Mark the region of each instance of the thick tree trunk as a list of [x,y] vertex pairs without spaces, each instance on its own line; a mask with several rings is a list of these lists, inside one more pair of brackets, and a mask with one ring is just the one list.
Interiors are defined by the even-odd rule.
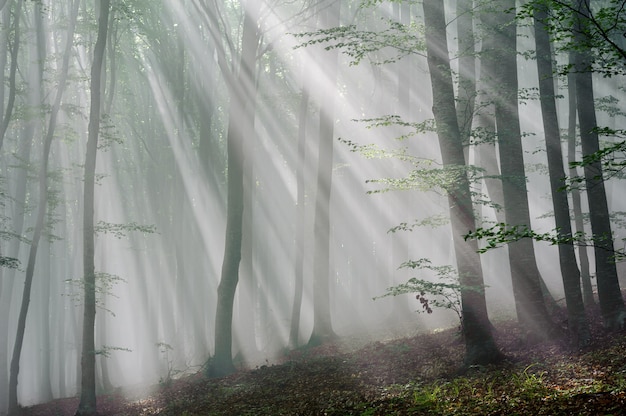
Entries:
[[90,112],[88,128],[88,138],[85,158],[83,204],[84,211],[83,226],[83,270],[84,300],[81,363],[81,386],[80,400],[76,414],[78,416],[96,415],[96,373],[95,364],[96,360],[95,335],[96,295],[95,248],[94,219],[95,189],[95,175],[101,112],[102,80],[103,66],[106,43],[110,5],[110,0],[99,0],[98,33],[94,49],[94,56],[92,64],[90,86]]
[[[623,328],[626,317],[626,313],[618,279],[614,256],[614,245],[609,212],[601,162],[598,161],[584,165],[584,174],[590,214],[591,226],[594,242],[597,284],[599,301],[604,324],[609,329]],[[578,49],[573,52],[576,89],[577,106],[583,157],[591,155],[599,151],[599,144],[595,108],[590,56],[584,51]],[[575,21],[575,38],[581,41],[583,20],[579,16]],[[574,2],[574,7],[579,7],[580,16],[586,16],[587,9],[578,2]]]
[[[495,28],[494,33],[494,41],[497,48],[493,53],[496,60],[494,78],[496,123],[506,222],[508,226],[531,226],[529,210],[518,107],[517,46],[517,32],[515,16],[515,0],[499,0],[499,11],[493,12],[497,15],[491,27]],[[531,338],[543,339],[549,336],[553,326],[549,316],[541,287],[541,279],[536,260],[532,239],[522,239],[508,244],[514,295],[518,319]]]
[[456,170],[456,180],[448,184],[448,197],[457,266],[461,285],[463,324],[463,333],[466,346],[465,363],[470,365],[491,363],[501,359],[502,355],[496,347],[491,331],[491,325],[488,319],[482,271],[476,240],[464,240],[463,235],[469,231],[475,231],[475,222],[462,142],[457,120],[452,79],[447,44],[445,18],[443,0],[424,2],[424,18],[426,29],[427,55],[433,94],[433,108],[443,163],[446,169]]
[[[540,99],[547,154],[551,192],[555,217],[555,223],[559,237],[567,239],[572,237],[570,212],[567,194],[563,189],[565,174],[557,113],[550,39],[545,23],[548,18],[547,8],[539,7],[534,10],[534,24]],[[558,248],[560,265],[567,307],[570,337],[576,346],[583,346],[589,343],[590,337],[589,325],[585,315],[585,311],[580,284],[580,276],[573,244],[559,244]]]

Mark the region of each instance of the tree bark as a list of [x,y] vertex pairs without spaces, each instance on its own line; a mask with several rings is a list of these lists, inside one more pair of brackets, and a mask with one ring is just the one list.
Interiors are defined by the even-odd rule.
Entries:
[[470,365],[491,363],[501,359],[502,355],[495,344],[491,331],[491,325],[488,319],[482,271],[476,240],[464,240],[463,235],[469,231],[475,231],[475,222],[462,142],[456,114],[453,86],[447,44],[444,5],[442,0],[424,2],[424,18],[426,29],[426,37],[427,57],[433,95],[433,108],[444,168],[456,171],[456,180],[451,182],[447,189],[457,267],[461,286],[461,301],[463,320],[462,324],[465,343],[465,364]]
[[[35,267],[40,240],[45,227],[45,222],[48,203],[48,168],[50,151],[56,128],[57,120],[62,98],[68,78],[70,53],[72,45],[76,18],[76,14],[71,18],[63,61],[55,100],[52,106],[47,131],[44,140],[38,182],[39,186],[38,195],[38,204],[36,220],[31,241],[25,276],[25,280],[17,326],[16,335],[10,367],[9,392],[8,406],[10,415],[18,412],[17,390],[20,360],[21,356],[26,324],[26,319],[29,309],[31,293]],[[44,46],[38,43],[36,60],[43,64],[40,52]],[[39,91],[42,71],[34,77],[37,84],[34,88]],[[35,13],[39,13],[39,9],[35,7]],[[38,36],[38,42],[43,40]],[[35,17],[40,24],[39,18]]]
[[[570,178],[578,177],[578,168],[572,163],[576,162],[576,146],[577,108],[575,74],[571,72],[568,75],[568,152],[569,174]],[[578,255],[580,263],[580,269],[584,303],[588,307],[596,304],[595,302],[591,280],[588,252],[586,246],[580,245],[578,248]],[[584,232],[584,225],[582,209],[581,193],[578,187],[573,187],[571,191],[575,230],[577,232]],[[570,63],[573,63],[573,58],[570,53]]]
[[[600,307],[605,327],[612,330],[623,328],[626,317],[626,312],[618,279],[614,256],[614,245],[609,212],[601,162],[598,161],[584,165],[584,174],[590,214],[591,226],[593,236],[597,285]],[[576,88],[577,108],[582,148],[582,157],[589,156],[599,151],[599,146],[592,77],[592,63],[588,53],[576,48],[573,53]],[[587,9],[578,1],[574,0],[573,6],[578,8],[574,23],[574,41],[583,42],[583,17],[587,16]]]
[[9,71],[8,83],[9,85],[9,93],[5,110],[0,125],[0,149],[2,148],[4,140],[12,115],[14,109],[17,87],[16,82],[18,53],[20,44],[20,29],[21,11],[24,0],[17,0],[14,13],[13,22],[13,41],[9,48],[11,61]]
[[[567,239],[572,237],[570,212],[567,194],[563,189],[565,175],[559,125],[557,115],[556,101],[553,72],[552,53],[550,45],[550,37],[545,23],[548,18],[547,7],[539,5],[534,12],[534,22],[537,65],[539,82],[540,101],[546,146],[550,183],[556,227],[559,238]],[[579,347],[587,345],[590,340],[590,332],[580,287],[580,276],[573,244],[559,244],[558,248],[560,265],[568,313],[568,327],[571,340]]]
[[299,347],[300,320],[301,314],[304,280],[305,226],[306,220],[305,195],[306,153],[306,134],[308,117],[309,95],[306,84],[302,89],[298,118],[299,122],[298,127],[297,164],[296,168],[297,184],[297,201],[296,205],[295,256],[294,271],[295,275],[294,290],[294,298],[292,307],[289,343],[292,348]]
[[241,260],[244,200],[243,172],[246,154],[244,140],[253,140],[255,110],[254,81],[257,50],[260,38],[260,33],[257,27],[258,12],[260,7],[260,1],[250,3],[255,7],[248,8],[242,7],[245,11],[240,65],[237,81],[229,84],[230,100],[227,146],[228,172],[227,220],[225,238],[225,249],[217,301],[215,333],[215,354],[212,362],[208,369],[208,374],[213,377],[224,376],[235,371],[232,354],[232,334],[234,298],[239,278],[239,267]]
[[88,128],[88,138],[85,158],[83,204],[84,211],[83,226],[83,273],[84,297],[83,326],[81,360],[81,387],[80,400],[76,414],[78,416],[88,416],[96,414],[96,375],[95,364],[96,360],[95,335],[96,295],[95,248],[94,217],[95,193],[95,175],[101,112],[103,68],[110,8],[110,0],[99,0],[98,33],[94,49],[94,56],[91,70],[90,91],[90,112]]
[[[531,227],[521,135],[518,107],[517,42],[517,32],[514,0],[498,0],[499,10],[494,12],[497,16],[491,26],[494,30],[494,43],[497,49],[493,51],[495,60],[494,87],[496,126],[503,191],[505,216],[507,226],[522,226]],[[533,241],[529,239],[522,239],[508,244],[513,288],[518,320],[532,339],[544,339],[548,337],[554,327],[549,316],[541,287],[541,279],[536,260]]]
[[462,141],[465,147],[465,158],[468,159],[469,144],[476,99],[476,72],[475,41],[473,25],[474,17],[472,0],[457,0],[457,26],[459,74],[458,94],[457,103],[457,119]]
[[[330,90],[325,102],[320,104],[319,152],[318,157],[317,191],[315,203],[314,236],[314,260],[313,271],[314,275],[313,288],[313,330],[308,345],[313,346],[318,345],[336,337],[332,325],[330,306],[330,241],[331,237],[330,212],[332,187],[333,149],[335,113],[335,99],[334,90]],[[340,19],[341,2],[334,1],[321,12],[320,18],[324,27],[338,27]],[[332,50],[329,54],[326,76],[330,83],[336,82],[338,69],[338,50]]]

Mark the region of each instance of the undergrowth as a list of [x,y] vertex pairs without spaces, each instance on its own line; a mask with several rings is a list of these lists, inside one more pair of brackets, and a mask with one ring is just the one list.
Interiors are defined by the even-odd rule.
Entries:
[[[157,393],[137,401],[125,399],[121,390],[111,395],[98,398],[100,416],[116,415],[137,416],[162,415],[356,415],[360,416],[377,415],[626,415],[626,333],[607,333],[598,327],[594,328],[594,342],[584,350],[572,350],[562,339],[531,345],[525,344],[516,325],[510,321],[496,324],[496,340],[509,360],[496,366],[463,368],[463,348],[456,329],[351,347],[349,339],[309,349],[300,349],[287,353],[280,364],[241,371],[228,377],[216,380],[205,379],[201,374],[172,381],[160,387]],[[75,410],[76,399],[66,399],[25,409],[23,414],[35,416],[54,414],[72,415]]]

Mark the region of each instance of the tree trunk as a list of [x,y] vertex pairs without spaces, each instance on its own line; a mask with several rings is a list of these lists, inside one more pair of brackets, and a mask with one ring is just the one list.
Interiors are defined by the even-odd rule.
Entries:
[[218,288],[215,333],[215,354],[212,362],[208,369],[208,374],[213,377],[224,376],[235,371],[232,354],[232,327],[234,298],[239,278],[239,267],[241,259],[244,202],[243,169],[245,158],[245,139],[253,140],[254,130],[255,98],[253,94],[256,54],[260,38],[260,33],[257,27],[257,21],[260,2],[251,2],[252,9],[241,8],[245,11],[239,74],[236,82],[229,84],[230,101],[227,145],[228,173],[227,220],[225,238],[225,249],[220,282]]
[[472,126],[476,97],[476,72],[475,41],[473,25],[474,16],[473,9],[473,0],[457,0],[457,25],[459,77],[458,87],[457,110],[457,120],[459,127],[461,138],[465,151],[465,158],[468,159],[469,142]]
[[300,105],[298,115],[299,124],[298,129],[297,162],[296,168],[297,184],[296,222],[295,239],[295,257],[294,270],[295,274],[294,291],[294,297],[291,316],[291,321],[289,343],[292,348],[299,347],[300,321],[303,294],[304,274],[304,259],[306,220],[305,195],[306,155],[306,134],[308,117],[309,95],[306,84],[302,89]]
[[[526,180],[518,108],[517,45],[517,30],[515,16],[515,0],[500,0],[498,4],[500,10],[496,11],[497,16],[491,26],[494,30],[494,42],[497,49],[493,51],[496,61],[493,88],[498,89],[494,94],[497,135],[503,191],[505,215],[507,226],[531,226],[527,193]],[[519,321],[531,338],[544,339],[548,337],[553,328],[545,303],[532,240],[526,238],[508,244],[509,257],[516,308]]]
[[[70,20],[66,45],[58,87],[53,105],[52,105],[48,127],[44,140],[38,181],[39,187],[38,204],[36,220],[33,232],[25,275],[25,279],[23,292],[10,368],[9,391],[9,414],[17,413],[18,409],[17,390],[20,360],[21,356],[27,316],[29,308],[32,285],[39,244],[45,225],[48,202],[48,166],[51,147],[55,132],[58,115],[60,110],[62,97],[66,86],[69,69],[70,52],[73,41],[73,36],[76,20],[76,14]],[[37,61],[43,64],[40,51],[45,46],[37,44]],[[38,85],[34,87],[38,91],[41,86],[41,72],[34,77]],[[35,7],[35,13],[39,13],[39,9]],[[36,21],[42,23],[36,16]],[[39,42],[43,40],[38,38]]]
[[481,133],[480,142],[475,147],[475,163],[484,170],[484,186],[491,202],[494,206],[495,212],[495,218],[498,223],[504,223],[504,200],[496,149],[495,104],[492,88],[495,70],[497,64],[494,52],[497,48],[494,37],[491,32],[492,28],[488,27],[492,20],[490,11],[484,11],[480,14],[483,28],[480,57],[480,69],[479,86],[477,90],[477,109],[476,127]]
[[[540,6],[534,10],[534,24],[540,99],[547,154],[551,192],[558,236],[567,239],[572,237],[570,212],[567,194],[563,189],[565,175],[556,105],[550,37],[544,22],[548,19],[547,7]],[[558,248],[560,265],[568,313],[568,327],[572,341],[579,347],[587,345],[590,340],[590,332],[581,292],[580,281],[580,273],[578,268],[573,244],[559,244]]]
[[[335,99],[334,90],[331,89],[324,103],[320,103],[320,119],[317,188],[314,225],[314,261],[313,272],[314,276],[313,287],[313,301],[314,315],[313,330],[308,343],[311,347],[333,339],[336,335],[332,327],[330,304],[330,206],[332,187],[332,175],[334,146]],[[341,2],[334,1],[321,12],[320,18],[324,28],[338,27],[340,19]],[[326,78],[330,81],[329,85],[336,81],[338,68],[338,51],[334,50],[328,53]]]
[[457,119],[447,43],[445,17],[443,0],[424,2],[424,18],[426,29],[427,60],[430,73],[433,96],[433,108],[444,168],[457,171],[456,180],[451,182],[447,189],[456,259],[461,287],[462,319],[463,334],[466,346],[465,361],[467,365],[491,363],[503,358],[496,346],[491,331],[491,325],[488,319],[482,271],[476,240],[464,240],[463,235],[469,231],[475,231],[475,222],[462,142]]
[[94,219],[95,191],[95,175],[101,112],[102,80],[110,6],[110,0],[99,0],[98,33],[94,49],[94,56],[91,71],[90,89],[91,95],[87,145],[84,172],[84,193],[83,243],[84,301],[81,364],[81,387],[80,400],[76,414],[78,416],[96,415],[96,377],[95,364],[96,360],[95,335],[96,295],[95,248]]
[[[568,75],[568,113],[569,117],[568,124],[568,152],[569,174],[570,178],[578,177],[578,172],[577,167],[572,163],[576,162],[576,142],[577,112],[576,87],[575,74],[571,72]],[[578,251],[584,303],[588,307],[596,304],[595,302],[591,280],[590,269],[587,247],[583,245],[578,245]],[[581,193],[578,187],[574,186],[571,191],[575,230],[577,232],[584,232],[584,225],[582,209]],[[570,62],[573,63],[573,58],[570,53]]]
[[[601,162],[598,161],[584,165],[584,172],[594,246],[597,285],[600,306],[604,324],[609,329],[614,330],[623,327],[626,313],[618,279],[614,256],[614,245]],[[574,64],[578,117],[579,122],[583,157],[592,155],[599,151],[599,145],[593,88],[591,67],[592,63],[588,53],[577,48],[574,52]],[[574,7],[580,7],[575,22],[574,39],[582,43],[582,28],[583,24],[582,17],[587,17],[587,9],[578,2],[574,2]]]
[[2,147],[4,140],[12,115],[14,109],[17,87],[16,82],[17,66],[18,52],[20,44],[20,30],[21,10],[24,0],[17,0],[13,20],[13,39],[12,43],[9,47],[11,61],[9,71],[8,83],[9,85],[9,93],[5,110],[0,125],[0,150]]

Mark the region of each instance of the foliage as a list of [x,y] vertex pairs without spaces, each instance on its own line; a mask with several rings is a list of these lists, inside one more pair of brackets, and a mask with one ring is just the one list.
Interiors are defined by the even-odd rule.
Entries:
[[450,220],[448,216],[441,214],[437,215],[434,215],[422,220],[417,220],[412,223],[403,222],[393,227],[388,232],[393,233],[400,231],[413,231],[415,228],[424,226],[437,227],[449,224]]
[[20,265],[20,261],[18,259],[11,257],[4,256],[0,256],[0,267],[12,268],[13,269],[18,269]]
[[116,351],[131,352],[133,351],[128,348],[112,346],[104,345],[99,349],[95,351],[96,354],[104,356],[105,358],[109,358],[111,356],[111,352]]
[[[479,228],[474,231],[471,231],[464,236],[465,240],[472,239],[484,240],[485,246],[478,250],[481,254],[493,249],[526,238],[530,238],[536,241],[548,242],[551,245],[570,245],[598,247],[604,247],[602,242],[613,236],[589,236],[583,231],[576,232],[570,236],[564,235],[560,233],[559,229],[555,229],[551,232],[541,233],[536,232],[526,225],[510,225],[503,223],[499,223],[491,227],[485,228]],[[617,261],[626,257],[624,250],[615,250],[613,254]]]
[[103,221],[98,221],[94,228],[95,233],[107,234],[111,234],[117,238],[120,239],[126,236],[127,233],[132,232],[140,232],[145,234],[156,233],[156,226],[152,225],[144,225],[138,224],[134,222],[124,223],[111,223]]
[[429,314],[433,313],[433,308],[438,308],[447,309],[455,312],[462,324],[461,291],[471,290],[482,291],[484,288],[466,286],[459,283],[459,277],[455,268],[449,265],[434,266],[429,259],[424,258],[416,260],[411,260],[404,263],[399,267],[404,268],[432,271],[435,275],[435,281],[416,278],[411,278],[405,283],[387,288],[387,291],[384,295],[373,298],[375,299],[406,294],[415,294],[416,298],[420,303],[423,310],[418,312],[425,312]]
[[[125,280],[119,276],[103,272],[96,272],[95,281],[95,292],[100,295],[96,300],[96,306],[114,316],[116,315],[112,310],[108,309],[104,300],[105,296],[110,296],[117,297],[112,291],[114,285],[120,282],[125,282]],[[81,292],[83,292],[86,284],[85,279],[67,279],[64,281],[71,286],[72,290],[69,295],[77,306],[82,302],[82,296]]]
[[[549,13],[548,21],[544,22],[550,32],[558,51],[565,52],[581,50],[592,55],[593,62],[590,69],[607,77],[626,74],[626,9],[622,0],[608,0],[601,2],[594,2],[586,1],[572,2],[568,0],[532,0],[522,5],[519,9],[519,19],[530,18],[536,8],[546,8]],[[581,19],[580,31],[583,41],[574,39],[577,33],[576,29],[576,19]],[[560,72],[565,73],[571,70],[571,66],[567,65]],[[578,4],[580,9],[576,8]]]
[[[325,50],[338,49],[350,58],[350,65],[359,65],[366,57],[373,65],[382,65],[396,62],[409,55],[422,54],[425,49],[425,44],[423,35],[424,27],[415,23],[407,25],[385,18],[383,22],[386,27],[381,30],[359,30],[356,25],[342,26],[310,32],[296,33],[295,37],[309,39],[300,44],[297,48],[321,44],[325,44]],[[390,51],[389,56],[383,57],[378,56],[383,51]]]
[[[601,163],[604,176],[603,178],[607,180],[613,177],[619,177],[626,168],[626,140],[620,140],[622,141],[609,143],[596,152],[583,156],[582,161],[571,162],[569,166],[576,167],[584,167],[597,163]],[[596,130],[600,136],[608,136],[613,137],[626,138],[626,131],[622,130],[616,130],[608,128],[598,128]],[[579,187],[585,182],[584,177],[576,176],[569,179],[566,188]]]

